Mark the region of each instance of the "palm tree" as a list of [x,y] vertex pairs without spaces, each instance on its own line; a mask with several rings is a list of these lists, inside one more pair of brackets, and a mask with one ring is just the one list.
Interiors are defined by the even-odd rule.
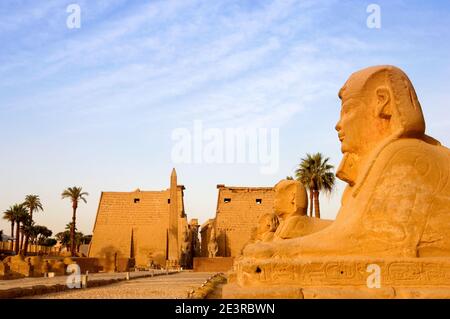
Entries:
[[313,206],[314,201],[315,213],[315,217],[320,219],[320,212],[319,195],[321,191],[325,191],[327,193],[331,193],[335,184],[335,176],[333,172],[334,165],[328,164],[329,158],[324,158],[320,152],[312,155],[308,154],[307,153],[306,158],[302,158],[298,168],[295,172],[296,178],[309,190],[310,204],[310,215],[312,218]]
[[30,223],[28,228],[28,232],[25,232],[25,234],[24,255],[26,255],[28,247],[29,240],[31,228],[33,224],[33,212],[36,211],[43,211],[43,207],[41,203],[40,199],[38,195],[27,195],[23,204],[29,211],[30,219]]
[[15,249],[14,249],[17,255],[19,252],[20,237],[21,223],[26,222],[29,218],[28,212],[26,208],[21,204],[15,204],[8,209],[12,211],[12,214],[16,224],[16,228]]
[[83,244],[84,234],[81,232],[76,232],[75,236],[76,250],[78,252],[79,252],[81,244]]
[[35,223],[31,221],[30,217],[28,221],[27,219],[22,226],[22,230],[23,234],[25,237],[25,241],[24,246],[22,252],[23,256],[27,254],[30,242],[35,244],[38,237],[44,229],[48,229],[44,226],[35,225]]
[[16,222],[14,213],[12,209],[12,207],[11,207],[4,212],[3,213],[3,219],[4,219],[11,223],[11,248],[9,249],[13,250],[13,245],[14,241],[13,240],[14,236],[14,232],[15,222]]
[[55,236],[55,237],[61,244],[62,245],[67,247],[65,248],[69,248],[70,242],[70,231],[69,231],[65,230],[67,231],[57,233]]
[[[69,230],[69,232],[72,228],[72,222],[67,224],[66,223],[65,230]],[[75,225],[74,229],[75,233],[77,231],[77,227]]]
[[46,238],[41,244],[42,246],[51,247],[56,245],[57,244],[57,240],[53,238]]
[[38,195],[27,195],[24,202],[24,206],[27,208],[28,208],[31,220],[32,222],[33,220],[33,212],[38,211],[43,211],[43,207],[39,197]]
[[74,257],[75,253],[75,238],[76,218],[76,211],[78,207],[78,203],[80,199],[81,200],[86,203],[87,203],[85,196],[86,196],[90,195],[86,192],[82,192],[82,187],[70,187],[63,191],[62,195],[62,199],[68,198],[72,201],[73,214],[72,218],[70,234],[70,238],[71,252]]
[[35,244],[37,244],[41,245],[45,240],[51,236],[52,236],[52,231],[47,228],[47,227],[37,225],[39,226],[35,226],[37,234],[35,240]]
[[20,230],[20,246],[19,250],[21,255],[26,255],[26,251],[24,250],[26,241],[25,239],[29,236],[27,234],[31,232],[31,226],[32,228],[33,224],[31,221],[30,216],[28,210],[24,207],[26,211],[26,214],[21,221]]
[[92,235],[84,235],[82,238],[82,244],[90,244],[90,243],[92,240]]

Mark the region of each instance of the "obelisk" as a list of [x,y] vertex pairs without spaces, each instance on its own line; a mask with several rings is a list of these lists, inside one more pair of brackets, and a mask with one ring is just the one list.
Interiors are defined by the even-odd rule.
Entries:
[[174,167],[171,174],[170,191],[169,217],[168,238],[168,266],[178,266],[179,256],[178,233],[178,208],[177,175]]

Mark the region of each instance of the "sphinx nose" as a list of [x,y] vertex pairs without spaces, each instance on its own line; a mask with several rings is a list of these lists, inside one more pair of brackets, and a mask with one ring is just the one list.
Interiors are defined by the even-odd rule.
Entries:
[[342,129],[341,125],[341,121],[339,120],[335,126],[335,130],[338,132]]

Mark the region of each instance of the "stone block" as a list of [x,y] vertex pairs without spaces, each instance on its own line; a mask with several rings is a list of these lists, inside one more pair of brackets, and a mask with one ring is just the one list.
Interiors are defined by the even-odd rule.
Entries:
[[217,257],[213,258],[201,257],[194,257],[194,272],[227,272],[232,269],[234,257]]

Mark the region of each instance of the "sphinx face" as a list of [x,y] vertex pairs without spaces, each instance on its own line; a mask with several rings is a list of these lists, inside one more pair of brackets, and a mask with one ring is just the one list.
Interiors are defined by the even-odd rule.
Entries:
[[292,210],[292,205],[289,194],[285,192],[277,191],[276,189],[276,191],[273,204],[273,209],[275,213],[279,216],[283,218],[286,214],[289,214]]
[[376,120],[373,113],[371,105],[367,105],[361,97],[352,96],[354,97],[343,97],[342,102],[340,118],[335,128],[338,133],[338,137],[341,143],[341,149],[342,153],[349,153],[362,154],[369,147],[368,142],[373,140],[376,134]]
[[274,211],[279,217],[284,218],[288,215],[295,213],[296,209],[295,204],[292,200],[295,196],[296,195],[291,192],[281,191],[282,192],[277,192],[275,193],[275,197],[273,203],[273,209]]

